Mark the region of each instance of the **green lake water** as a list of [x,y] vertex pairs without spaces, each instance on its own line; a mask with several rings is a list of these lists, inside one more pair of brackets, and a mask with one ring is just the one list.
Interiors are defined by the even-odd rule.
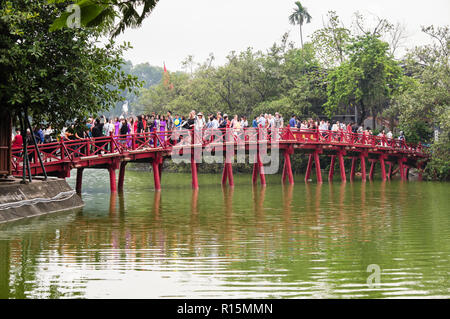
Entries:
[[[340,183],[338,178],[331,184],[303,183],[303,176],[296,176],[294,187],[280,184],[280,175],[267,176],[267,188],[252,187],[250,174],[235,174],[235,188],[221,188],[221,175],[199,175],[199,191],[192,191],[190,184],[190,175],[162,173],[162,192],[153,191],[153,178],[150,172],[126,171],[125,193],[111,196],[109,192],[109,178],[106,170],[85,170],[82,197],[86,205],[82,210],[51,215],[0,225],[0,298],[359,298],[450,297],[450,184],[409,181]],[[379,267],[379,281],[366,281],[373,273],[368,267]],[[69,182],[74,187],[76,174],[74,170]]]

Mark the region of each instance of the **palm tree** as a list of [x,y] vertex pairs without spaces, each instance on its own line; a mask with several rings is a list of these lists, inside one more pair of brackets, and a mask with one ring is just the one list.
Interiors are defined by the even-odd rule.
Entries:
[[293,9],[295,10],[294,11],[289,17],[289,22],[293,25],[299,24],[300,28],[301,45],[303,49],[302,25],[306,20],[306,23],[310,23],[312,18],[308,11],[306,7],[302,6],[303,5],[299,1],[295,2],[295,3],[297,7]]

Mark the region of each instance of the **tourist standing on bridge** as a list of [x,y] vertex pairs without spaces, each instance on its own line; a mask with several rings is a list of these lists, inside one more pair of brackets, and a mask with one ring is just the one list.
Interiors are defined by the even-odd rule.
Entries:
[[139,117],[138,115],[137,128],[136,133],[140,134],[144,132],[145,127],[144,129],[143,117],[141,114]]
[[35,137],[37,144],[40,144],[44,142],[44,137],[42,129],[38,126],[37,125],[34,127],[34,131],[33,133]]
[[220,125],[222,123],[223,119],[221,112],[217,112],[216,117],[219,124]]
[[267,123],[265,116],[262,114],[261,114],[258,120],[258,126],[264,128],[266,127],[266,121]]
[[257,128],[258,126],[258,116],[255,116],[252,122],[252,126],[253,128]]
[[240,123],[242,128],[245,129],[248,127],[248,122],[246,116],[242,116],[241,118],[241,122]]
[[115,117],[114,130],[114,135],[117,136],[119,135],[120,131],[120,126],[121,124],[118,117]]
[[297,124],[296,119],[296,115],[292,115],[290,120],[289,121],[289,125],[291,128],[295,128]]
[[282,128],[284,125],[283,117],[277,112],[275,113],[274,126],[277,130],[278,129]]
[[162,115],[160,121],[160,127],[159,131],[161,132],[160,135],[160,139],[163,141],[165,141],[165,136],[166,126],[167,124],[166,119],[164,115]]
[[219,123],[215,115],[212,115],[211,128],[212,129],[217,129],[219,127]]
[[155,116],[155,121],[154,119],[155,125],[155,131],[158,132],[159,132],[160,128],[160,115],[158,114],[156,115]]
[[131,133],[130,132],[130,128],[128,123],[126,119],[124,117],[121,121],[120,132],[119,130],[121,138],[120,139],[121,144],[124,146],[126,145],[127,138],[127,134]]
[[[94,123],[94,125],[92,129],[92,137],[95,138],[99,138],[104,136],[103,133],[103,129],[104,123],[101,123],[100,119],[96,119]],[[101,152],[101,148],[104,146],[105,142],[103,141],[96,141],[95,143],[95,147],[93,150],[93,152],[98,154],[98,152]]]
[[172,131],[174,127],[172,113],[171,111],[167,111],[167,131]]
[[12,141],[12,148],[21,147],[23,147],[23,137],[22,137],[20,129],[16,129],[16,135],[14,137]]

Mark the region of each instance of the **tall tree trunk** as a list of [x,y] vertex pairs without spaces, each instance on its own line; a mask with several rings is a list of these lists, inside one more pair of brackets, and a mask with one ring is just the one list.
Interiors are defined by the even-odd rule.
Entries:
[[361,100],[360,105],[360,110],[361,108],[360,117],[358,119],[358,125],[362,125],[363,126],[365,118],[366,118],[366,112],[364,103]]
[[376,128],[376,121],[377,115],[376,117],[376,112],[374,109],[372,112],[372,127],[373,125],[372,129],[375,130]]
[[302,25],[303,24],[299,23],[300,29],[300,33],[301,43],[301,47],[303,50],[303,45],[302,30]]

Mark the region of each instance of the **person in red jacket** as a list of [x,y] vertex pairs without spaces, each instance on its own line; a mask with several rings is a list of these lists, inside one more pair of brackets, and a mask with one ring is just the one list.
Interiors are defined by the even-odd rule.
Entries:
[[16,129],[16,134],[12,141],[12,147],[23,147],[23,138],[19,129]]

